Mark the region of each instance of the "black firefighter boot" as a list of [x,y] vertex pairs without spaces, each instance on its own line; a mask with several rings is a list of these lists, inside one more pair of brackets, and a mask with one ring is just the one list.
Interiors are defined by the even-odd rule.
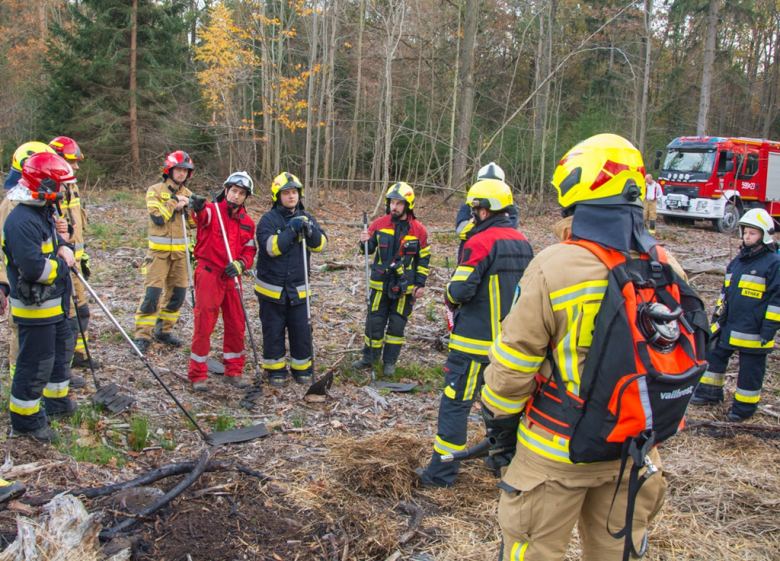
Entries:
[[654,234],[656,233],[656,222],[655,220],[651,220],[650,223],[650,225],[648,229],[649,233]]
[[183,341],[179,338],[175,336],[171,333],[162,333],[162,323],[159,319],[155,326],[153,333],[154,340],[168,345],[176,347],[180,347],[183,345]]

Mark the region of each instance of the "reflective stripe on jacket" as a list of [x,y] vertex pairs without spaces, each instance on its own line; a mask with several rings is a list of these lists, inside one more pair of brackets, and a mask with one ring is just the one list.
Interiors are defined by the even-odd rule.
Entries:
[[473,233],[465,244],[462,259],[446,288],[446,296],[450,302],[461,305],[454,312],[449,348],[465,353],[477,362],[487,362],[489,349],[500,332],[500,323],[511,308],[518,283],[533,256],[533,250],[524,236],[512,227],[511,220],[505,216],[499,216],[485,222],[474,228]]
[[[371,269],[370,288],[379,291],[385,291],[390,281],[389,273],[396,274],[389,268],[396,260],[400,260],[402,275],[407,284],[406,293],[410,295],[416,285],[424,287],[427,281],[431,251],[427,238],[427,230],[416,218],[410,216],[404,221],[393,220],[391,214],[387,214],[372,222],[369,228],[368,253],[372,254],[376,253]],[[359,252],[365,254],[365,245],[359,242]]]
[[77,184],[66,184],[67,191],[64,200],[60,202],[60,207],[66,220],[71,227],[72,231],[70,238],[70,243],[74,248],[74,256],[76,261],[80,261],[84,252],[84,230],[86,225],[87,217],[81,201]]
[[[725,321],[718,344],[722,348],[760,354],[770,353],[774,345],[775,334],[780,326],[780,256],[771,247],[763,245],[754,252],[742,250],[738,256],[729,263],[718,303],[726,302]],[[768,342],[762,345],[762,339]]]
[[[181,214],[182,210],[176,210],[178,196],[190,197],[191,193],[184,185],[177,187],[168,179],[149,188],[146,194],[146,204],[149,215],[148,234],[148,251],[179,258],[185,255],[185,240]],[[197,224],[189,217],[187,221],[189,229],[194,229]]]
[[305,303],[307,297],[303,264],[302,236],[294,231],[289,223],[294,216],[305,216],[312,223],[313,231],[312,237],[306,241],[307,249],[307,265],[310,271],[310,255],[324,250],[327,245],[327,236],[312,216],[304,211],[297,209],[293,212],[289,212],[278,203],[260,219],[257,226],[256,239],[258,249],[257,258],[255,291],[258,297],[276,303],[284,303],[289,301],[292,306]]
[[[6,219],[3,229],[3,247],[11,290],[10,295],[13,317],[18,324],[35,325],[43,325],[57,322],[65,317],[69,309],[70,296],[72,289],[70,271],[65,261],[55,255],[59,247],[66,244],[58,234],[55,240],[53,207],[35,207],[30,205],[20,204],[13,209]],[[30,283],[53,285],[53,290],[48,299],[41,304],[25,305],[18,298],[17,287],[21,278]]]

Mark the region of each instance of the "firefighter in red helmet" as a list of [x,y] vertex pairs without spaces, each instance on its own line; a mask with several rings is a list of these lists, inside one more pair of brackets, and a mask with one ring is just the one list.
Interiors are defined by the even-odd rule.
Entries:
[[[75,181],[65,184],[64,199],[59,203],[65,219],[70,227],[71,233],[70,242],[74,247],[74,254],[77,266],[88,281],[91,273],[89,262],[89,257],[85,251],[85,232],[87,221],[87,215],[81,200],[77,181]],[[78,313],[86,338],[90,319],[90,313],[85,293],[85,288],[74,274],[72,280],[76,297],[76,308],[72,312],[69,321],[74,335],[75,345],[72,367],[79,368],[86,368],[90,366],[85,350],[85,346],[76,318]],[[49,147],[66,160],[76,172],[79,168],[78,162],[84,158],[80,148],[74,140],[65,136],[58,136],[49,143]],[[93,359],[93,367],[99,367],[97,359]],[[71,387],[78,387],[72,379]]]
[[186,213],[185,207],[192,192],[185,186],[194,169],[192,158],[185,152],[178,150],[168,155],[164,161],[162,177],[163,181],[152,186],[147,190],[146,203],[148,214],[148,250],[142,270],[145,278],[143,295],[135,315],[135,344],[143,352],[149,349],[153,340],[179,348],[183,343],[181,339],[173,335],[172,331],[184,302],[188,280],[184,226],[195,230],[196,224]]
[[56,230],[54,204],[61,197],[60,186],[74,179],[72,168],[62,157],[49,153],[38,153],[29,157],[24,164],[19,184],[8,192],[8,197],[21,203],[12,210],[4,224],[2,246],[7,265],[13,318],[18,326],[19,351],[11,391],[9,406],[13,434],[26,436],[42,442],[51,442],[57,438],[56,432],[48,426],[47,420],[72,414],[76,407],[69,397],[70,363],[72,358],[73,336],[67,320],[72,292],[70,268],[75,265],[73,249]]

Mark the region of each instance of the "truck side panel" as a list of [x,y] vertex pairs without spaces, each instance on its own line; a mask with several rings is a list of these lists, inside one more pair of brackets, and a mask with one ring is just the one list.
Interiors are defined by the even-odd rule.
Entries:
[[780,153],[768,152],[768,160],[766,184],[766,201],[780,201]]

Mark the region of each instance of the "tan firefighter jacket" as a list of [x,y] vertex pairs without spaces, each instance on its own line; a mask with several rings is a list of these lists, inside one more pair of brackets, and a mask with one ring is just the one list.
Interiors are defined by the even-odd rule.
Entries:
[[[19,203],[16,201],[12,201],[5,197],[0,204],[0,247],[2,247],[2,235],[3,227],[8,216],[13,208]],[[0,283],[8,285],[10,289],[10,283],[7,275],[6,264],[5,262],[6,258],[3,253],[0,257]]]
[[[146,195],[146,205],[149,213],[148,240],[149,254],[176,259],[184,258],[186,246],[182,220],[182,211],[175,209],[178,202],[176,196],[189,197],[192,192],[183,185],[178,187],[168,179],[149,188]],[[194,230],[197,224],[187,215],[188,229]],[[188,237],[192,232],[187,232]]]
[[84,239],[84,231],[86,227],[87,220],[87,216],[81,202],[79,190],[77,184],[66,184],[67,189],[63,201],[59,204],[64,217],[72,229],[72,233],[70,237],[70,242],[74,248],[74,256],[77,262],[81,260],[85,250]]
[[[545,249],[532,260],[520,282],[520,298],[501,324],[501,336],[493,344],[489,353],[490,364],[484,374],[485,384],[482,390],[482,403],[498,417],[521,412],[537,388],[537,373],[546,378],[550,378],[551,370],[546,354],[551,342],[554,349],[552,356],[565,379],[576,381],[582,371],[593,337],[594,322],[606,289],[609,269],[597,256],[584,247],[567,244],[556,244]],[[525,415],[518,430],[517,452],[502,480],[517,490],[529,490],[546,477],[590,479],[615,476],[619,471],[620,461],[575,465],[569,460],[568,441],[536,425],[531,426]],[[572,216],[556,224],[556,233],[564,240],[570,237]],[[685,279],[684,272],[673,257],[668,256],[670,265]],[[654,461],[659,458],[654,450],[651,457]]]

